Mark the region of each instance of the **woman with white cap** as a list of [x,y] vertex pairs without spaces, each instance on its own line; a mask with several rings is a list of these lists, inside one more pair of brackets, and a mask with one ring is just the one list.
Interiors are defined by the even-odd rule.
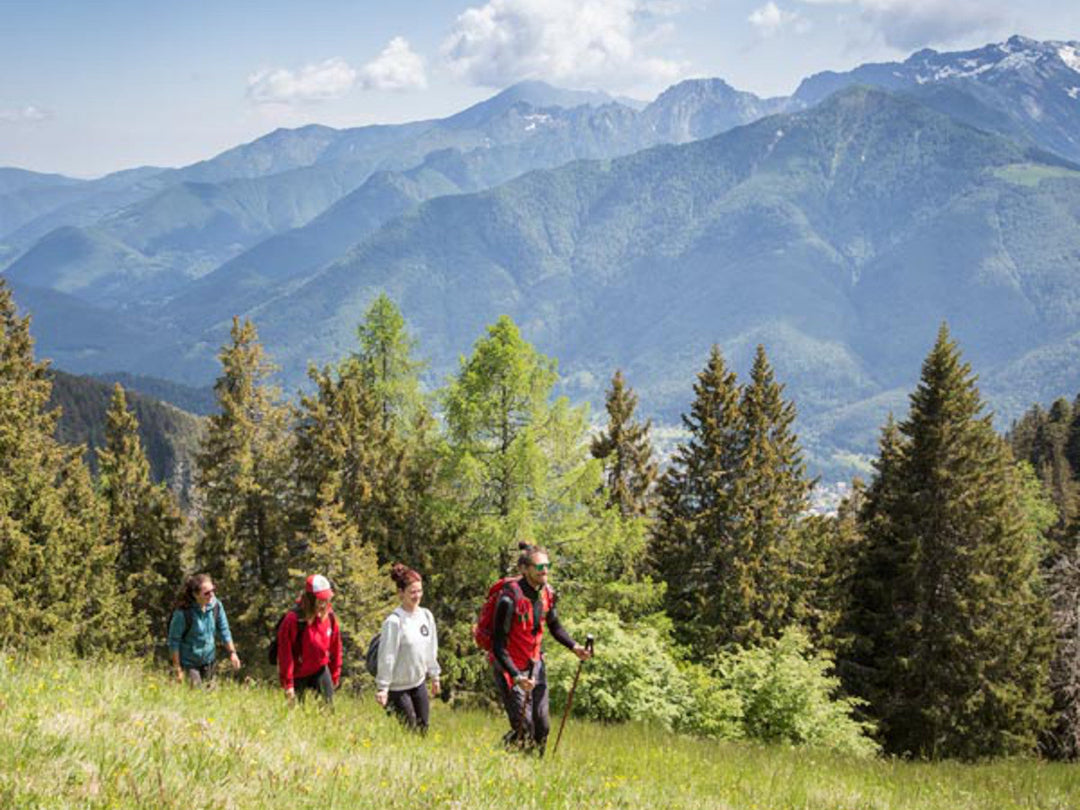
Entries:
[[299,695],[302,699],[307,691],[318,691],[327,702],[332,702],[334,691],[339,685],[342,666],[342,641],[339,627],[331,606],[333,591],[327,577],[316,574],[307,578],[304,591],[295,607],[285,615],[279,626],[277,652],[280,683],[291,703]]

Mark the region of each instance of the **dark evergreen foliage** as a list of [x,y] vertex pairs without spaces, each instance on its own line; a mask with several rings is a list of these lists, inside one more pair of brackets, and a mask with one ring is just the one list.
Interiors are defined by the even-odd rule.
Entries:
[[60,445],[54,437],[58,412],[47,408],[51,386],[45,363],[35,361],[28,317],[20,317],[7,284],[0,279],[0,646],[38,649],[49,643],[85,654],[125,649],[132,640],[126,632],[132,622],[130,606],[118,591],[114,569],[118,550],[106,530],[105,516],[80,457],[83,449]]
[[229,607],[231,628],[242,647],[262,642],[279,617],[298,582],[289,574],[289,512],[293,494],[288,409],[280,403],[278,392],[266,383],[273,368],[264,356],[254,325],[234,319],[230,343],[221,350],[222,373],[214,385],[220,411],[211,417],[198,460],[199,515],[203,529],[196,551],[196,567],[212,574],[222,599]]
[[637,395],[626,384],[620,369],[614,375],[606,399],[608,422],[605,431],[593,439],[591,446],[592,455],[604,463],[605,473],[605,487],[608,501],[623,517],[647,515],[651,509],[652,488],[658,474],[658,466],[654,459],[649,434],[651,421],[637,422],[634,415],[638,400]]
[[1024,509],[1024,484],[1006,445],[992,430],[972,374],[944,326],[923,366],[921,382],[912,396],[908,419],[884,430],[880,456],[860,519],[865,537],[845,628],[856,638],[844,670],[850,690],[868,700],[888,751],[922,756],[972,758],[1033,751],[1036,735],[1046,722],[1046,679],[1050,653],[1046,596],[1039,570],[1041,543],[1038,529]]
[[98,487],[105,504],[110,541],[117,546],[116,574],[121,591],[130,601],[133,613],[131,636],[145,647],[154,639],[160,645],[164,638],[162,629],[182,574],[181,555],[183,520],[174,498],[164,485],[152,483],[149,464],[140,442],[138,419],[128,408],[124,389],[117,383],[106,419],[104,443],[97,451],[99,476]]

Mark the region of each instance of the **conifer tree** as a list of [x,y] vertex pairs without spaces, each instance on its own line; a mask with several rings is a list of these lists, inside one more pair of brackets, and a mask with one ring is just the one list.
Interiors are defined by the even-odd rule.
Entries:
[[381,416],[383,430],[389,430],[392,425],[404,431],[416,428],[418,422],[425,427],[430,427],[430,416],[421,390],[419,376],[426,364],[414,358],[416,342],[406,331],[404,317],[391,299],[383,293],[374,300],[357,330],[360,350],[353,354],[342,369],[343,376],[349,373],[348,364],[354,364],[376,400]]
[[649,434],[651,422],[642,424],[633,419],[638,400],[636,394],[626,384],[620,369],[614,375],[606,399],[608,422],[605,431],[593,439],[591,450],[593,456],[604,463],[606,492],[609,504],[616,508],[623,517],[644,516],[650,511],[651,490],[659,469],[653,458]]
[[[736,624],[745,626],[749,618],[739,605],[738,588],[731,588],[729,557],[733,556],[731,545],[738,532],[736,507],[738,479],[745,435],[743,415],[739,405],[741,393],[734,373],[728,369],[718,347],[713,346],[706,368],[698,375],[690,412],[681,418],[690,438],[679,446],[659,486],[658,513],[652,540],[652,556],[658,576],[666,583],[665,610],[674,621],[677,638],[705,655],[736,639],[728,630]],[[726,566],[729,577],[722,581],[717,569]]]
[[365,541],[353,520],[346,515],[337,498],[340,488],[332,476],[323,484],[309,528],[303,536],[302,554],[293,562],[298,570],[323,573],[330,579],[335,593],[334,609],[340,623],[346,658],[353,659],[362,656],[371,635],[378,630],[384,617],[392,607],[393,595],[388,578],[381,574],[373,545]]
[[291,501],[290,438],[288,431],[289,410],[279,401],[278,391],[267,383],[273,368],[265,357],[253,323],[234,318],[230,343],[218,354],[224,370],[214,385],[220,411],[209,418],[208,430],[198,457],[197,482],[203,532],[197,548],[197,566],[212,575],[229,610],[232,632],[246,644],[263,638],[276,621],[288,596],[289,506]]
[[745,623],[737,623],[734,632],[743,642],[756,643],[767,637],[775,637],[797,617],[796,597],[799,590],[799,572],[803,564],[799,519],[809,506],[808,497],[812,484],[807,478],[799,444],[793,429],[796,412],[793,402],[783,399],[783,387],[777,382],[763,346],[758,345],[748,384],[744,386],[740,406],[745,434],[736,489],[738,524],[720,575],[731,580],[731,587],[739,595]]
[[838,654],[847,651],[854,640],[844,632],[842,621],[849,611],[854,582],[856,563],[860,555],[862,539],[858,518],[865,496],[865,484],[856,478],[849,494],[842,499],[835,514],[817,514],[804,517],[800,526],[801,565],[797,570],[799,580],[796,584],[797,600],[795,607],[798,621],[807,631],[814,648]]
[[861,516],[865,541],[847,623],[858,643],[844,668],[850,687],[869,702],[888,751],[931,757],[980,757],[1033,750],[1036,733],[1045,721],[1047,668],[1049,657],[1047,604],[1039,571],[1040,540],[1037,524],[1023,508],[1023,483],[1006,445],[993,431],[970,370],[943,326],[922,370],[907,419],[883,438],[882,455]]
[[119,594],[114,573],[116,550],[105,531],[104,514],[81,458],[83,449],[61,446],[54,438],[57,411],[45,410],[51,390],[45,363],[35,361],[28,317],[20,317],[9,289],[0,279],[0,647],[38,647],[45,641],[86,654],[107,650],[123,650],[131,640],[121,630],[130,623],[130,608]]
[[106,417],[104,446],[98,449],[99,489],[106,505],[110,538],[117,548],[116,571],[120,588],[131,602],[137,635],[161,640],[172,597],[181,579],[181,515],[172,495],[163,484],[155,486],[151,481],[149,464],[139,438],[137,417],[128,409],[124,389],[117,383]]

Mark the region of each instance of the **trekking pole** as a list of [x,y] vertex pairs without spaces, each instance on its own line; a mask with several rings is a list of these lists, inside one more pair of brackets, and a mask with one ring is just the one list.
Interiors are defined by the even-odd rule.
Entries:
[[[552,757],[556,754],[559,746],[567,718],[571,708],[574,695],[584,662],[584,660],[579,660],[579,664],[567,700],[556,741],[555,745],[552,752]],[[585,649],[591,653],[593,652],[594,638],[592,635],[586,635]]]

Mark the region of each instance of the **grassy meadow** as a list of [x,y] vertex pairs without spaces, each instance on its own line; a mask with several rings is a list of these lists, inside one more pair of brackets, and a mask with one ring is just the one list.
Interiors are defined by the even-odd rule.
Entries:
[[569,722],[558,755],[544,759],[502,751],[497,744],[504,730],[503,717],[479,710],[452,710],[438,700],[433,708],[432,731],[425,739],[408,735],[382,713],[370,695],[339,694],[333,713],[322,710],[315,701],[289,709],[279,690],[222,678],[214,691],[192,691],[140,666],[0,656],[0,808],[421,808],[691,808],[855,810],[943,808],[951,809],[1080,808],[1080,767],[1034,761],[1009,761],[978,765],[912,763],[893,760],[858,760],[817,751],[694,740],[643,727]]

